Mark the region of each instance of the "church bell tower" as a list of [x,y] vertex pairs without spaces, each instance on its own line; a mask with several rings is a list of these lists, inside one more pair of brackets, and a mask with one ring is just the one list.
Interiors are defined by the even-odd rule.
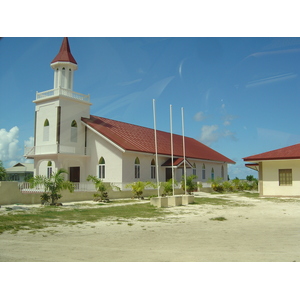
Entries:
[[73,90],[73,74],[76,69],[77,71],[77,63],[72,54],[70,49],[69,42],[67,37],[66,36],[63,40],[59,53],[56,56],[51,63],[51,66],[54,71],[54,89],[61,88],[67,89],[69,90]]
[[71,181],[79,181],[84,175],[83,171],[88,155],[86,130],[81,121],[81,117],[90,118],[90,96],[73,91],[73,87],[74,73],[77,69],[77,63],[71,52],[68,37],[64,37],[59,52],[51,62],[50,65],[54,72],[54,84],[53,89],[36,93],[35,106],[35,112],[34,147],[26,150],[25,157],[34,158],[35,170],[35,175],[49,175],[47,170],[50,166],[53,171],[63,168],[69,171]]

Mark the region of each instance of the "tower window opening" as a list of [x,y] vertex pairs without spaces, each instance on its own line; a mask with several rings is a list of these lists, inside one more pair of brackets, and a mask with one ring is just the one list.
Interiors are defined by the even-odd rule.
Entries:
[[44,122],[43,133],[43,141],[49,141],[49,126],[50,128],[49,124],[49,120],[47,118]]
[[74,119],[71,124],[71,142],[77,142],[77,123]]
[[98,176],[100,179],[104,179],[105,177],[105,161],[103,157],[102,156],[99,160],[98,169]]

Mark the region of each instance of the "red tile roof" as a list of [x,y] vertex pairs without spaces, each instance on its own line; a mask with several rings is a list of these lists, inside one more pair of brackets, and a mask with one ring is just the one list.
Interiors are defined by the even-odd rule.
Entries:
[[[125,150],[130,151],[149,153],[155,154],[155,149],[154,130],[149,128],[144,127],[91,115],[90,118],[82,118],[83,122],[118,145]],[[192,138],[185,137],[186,158],[191,158],[208,160],[225,162],[234,164],[235,162],[196,140]],[[158,154],[170,156],[171,154],[171,150],[170,133],[161,131],[157,131],[157,142]],[[183,140],[181,135],[173,134],[173,151],[174,157],[183,157]]]
[[51,64],[57,62],[61,61],[64,62],[70,62],[76,64],[78,64],[71,53],[70,47],[69,44],[68,39],[66,36],[63,40],[59,53],[56,56],[52,61]]
[[282,148],[276,150],[270,151],[255,155],[243,158],[244,161],[252,161],[271,160],[290,159],[300,159],[300,144],[295,144],[297,145],[294,145]]

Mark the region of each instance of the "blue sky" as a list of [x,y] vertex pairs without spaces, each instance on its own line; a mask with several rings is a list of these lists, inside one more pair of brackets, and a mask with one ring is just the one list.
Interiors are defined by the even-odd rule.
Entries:
[[[244,166],[243,157],[295,144],[300,142],[299,122],[300,68],[300,38],[286,37],[280,38],[274,37],[264,38],[244,37],[184,37],[106,38],[88,37],[82,38],[70,37],[69,41],[72,53],[78,64],[78,69],[75,73],[74,91],[91,95],[91,114],[153,128],[152,99],[156,99],[157,129],[166,131],[170,131],[169,106],[173,106],[173,132],[181,135],[181,107],[184,107],[185,135],[196,139],[237,162],[235,166],[229,166],[229,176],[243,178],[247,175],[258,175]],[[32,142],[34,122],[34,106],[35,92],[53,89],[53,71],[50,67],[50,63],[59,50],[63,38],[45,37],[33,37],[27,38],[5,37],[0,40],[0,101],[1,107],[0,130],[0,157],[7,168],[22,159],[24,145]]]

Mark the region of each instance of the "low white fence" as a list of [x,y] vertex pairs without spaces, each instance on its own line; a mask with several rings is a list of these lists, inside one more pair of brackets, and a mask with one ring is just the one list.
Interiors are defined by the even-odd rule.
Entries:
[[[19,182],[18,184],[19,190],[23,193],[42,193],[44,192],[44,188],[41,184],[33,188],[30,187],[30,183],[28,182]],[[75,182],[74,185],[74,191],[77,192],[96,192],[96,190],[95,185],[91,182]],[[131,188],[127,186],[129,183],[114,182],[112,183],[107,182],[107,184],[111,186],[112,191],[131,191]],[[209,183],[202,183],[203,187],[209,187],[212,185]],[[152,190],[156,188],[150,187],[146,187],[145,190]],[[175,186],[176,189],[180,189],[181,185],[179,184]]]
[[43,193],[44,191],[44,186],[40,185],[37,186],[33,188],[30,187],[30,183],[28,182],[19,182],[18,185],[19,190],[23,193]]

